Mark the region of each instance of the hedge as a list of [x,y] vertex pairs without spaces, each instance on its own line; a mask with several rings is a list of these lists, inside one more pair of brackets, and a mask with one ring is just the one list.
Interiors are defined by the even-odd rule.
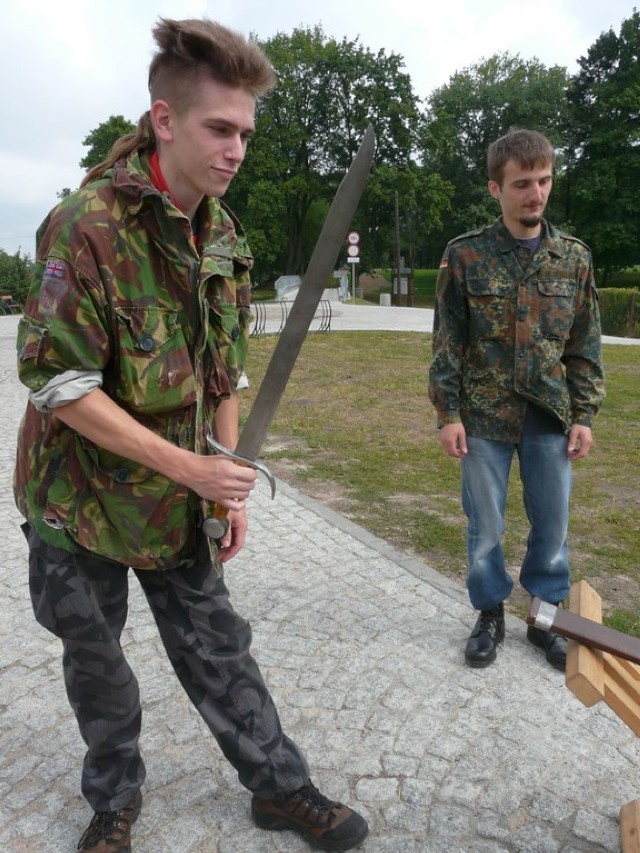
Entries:
[[600,288],[599,293],[599,299],[602,329],[603,334],[621,337],[640,337],[640,290],[636,288]]

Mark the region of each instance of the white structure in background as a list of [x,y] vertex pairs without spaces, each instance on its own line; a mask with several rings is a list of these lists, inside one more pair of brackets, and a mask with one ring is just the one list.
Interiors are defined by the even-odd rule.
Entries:
[[[302,280],[300,276],[296,275],[285,275],[278,278],[275,283],[276,297],[277,301],[294,301],[299,290]],[[328,288],[324,290],[321,298],[324,300],[335,301],[343,301],[349,298],[349,288],[348,281],[349,271],[345,269],[341,269],[333,272],[333,277],[339,280],[338,288]]]
[[278,278],[275,283],[276,296],[278,301],[293,301],[297,295],[302,280],[300,276],[296,275],[285,275]]

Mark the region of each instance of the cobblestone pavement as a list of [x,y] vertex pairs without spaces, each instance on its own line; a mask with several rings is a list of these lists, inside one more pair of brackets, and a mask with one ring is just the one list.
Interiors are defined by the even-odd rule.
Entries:
[[[563,680],[525,640],[525,623],[508,616],[506,642],[495,665],[475,672],[464,665],[462,649],[474,617],[463,588],[280,482],[274,502],[262,484],[252,499],[249,545],[226,569],[235,607],[253,623],[255,653],[280,709],[284,728],[306,751],[316,783],[328,793],[357,807],[370,821],[370,835],[360,849],[371,853],[571,853],[619,850],[618,813],[622,804],[639,796],[640,751],[636,737],[605,707],[584,708],[564,686]],[[26,397],[14,373],[15,318],[0,318],[0,430],[0,511],[5,530],[0,555],[0,849],[14,853],[71,853],[91,814],[78,789],[83,749],[62,685],[59,643],[35,623],[28,603],[26,553],[10,488],[16,430]],[[142,596],[133,581],[129,622],[122,641],[138,675],[144,704],[143,745],[148,771],[143,812],[133,831],[135,853],[293,853],[310,849],[293,833],[267,833],[251,825],[249,798],[182,692],[166,660]]]

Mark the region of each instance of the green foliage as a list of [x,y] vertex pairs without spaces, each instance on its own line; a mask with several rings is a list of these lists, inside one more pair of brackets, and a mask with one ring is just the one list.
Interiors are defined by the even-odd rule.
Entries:
[[600,36],[579,63],[580,71],[572,78],[567,97],[570,110],[570,145],[567,158],[567,170],[572,192],[568,199],[568,217],[581,237],[591,245],[596,266],[601,269],[606,284],[609,271],[622,268],[637,262],[640,257],[640,232],[636,224],[640,218],[640,95],[640,13],[634,11],[633,15],[622,23],[619,35],[611,29]]
[[395,194],[398,194],[399,223],[402,251],[407,258],[410,247],[415,251],[415,263],[421,258],[425,235],[442,228],[444,215],[450,210],[453,186],[436,173],[429,173],[412,162],[403,168],[383,163],[375,167],[369,178],[360,207],[360,215],[367,226],[363,229],[362,256],[365,270],[382,264],[391,266],[395,261]]
[[90,149],[79,164],[82,168],[89,169],[106,159],[114,143],[122,136],[135,131],[135,125],[121,115],[113,116],[90,132],[83,141],[83,145]]
[[[580,71],[569,79],[565,68],[501,52],[457,72],[421,105],[399,54],[368,50],[357,39],[328,39],[320,26],[279,33],[261,44],[277,72],[277,88],[257,104],[256,129],[244,164],[225,198],[244,223],[256,258],[254,280],[263,284],[282,274],[304,273],[329,204],[370,121],[375,127],[377,143],[374,165],[352,227],[361,233],[361,272],[393,265],[396,250],[395,201],[397,193],[401,253],[419,268],[436,268],[448,239],[499,216],[499,207],[487,192],[486,155],[489,144],[513,126],[538,128],[548,135],[558,151],[555,186],[546,212],[551,222],[585,240],[593,250],[598,286],[623,286],[615,273],[640,261],[640,62],[640,15],[636,10],[619,28],[602,34],[579,62]],[[135,127],[121,116],[112,116],[83,140],[89,151],[80,164],[87,168],[105,159],[114,141]]]
[[380,51],[375,55],[356,40],[326,38],[321,27],[295,29],[291,35],[280,33],[262,44],[278,75],[278,87],[258,104],[255,133],[242,168],[225,198],[247,226],[256,259],[256,277],[261,281],[278,275],[304,272],[331,198],[354,155],[369,122],[375,126],[377,141],[376,161],[367,190],[369,197],[363,200],[353,226],[363,234],[363,269],[376,264],[379,256],[389,252],[393,230],[393,189],[405,184],[407,191],[406,217],[410,228],[420,229],[425,219],[437,217],[446,190],[438,176],[425,181],[410,162],[420,120],[418,101],[411,88],[410,78],[404,73],[402,57]]
[[615,336],[621,336],[640,337],[640,290],[627,288],[600,288],[599,293],[599,301],[603,334]]
[[542,129],[555,144],[562,144],[566,105],[564,94],[567,84],[567,70],[558,66],[547,68],[536,59],[526,60],[506,53],[495,55],[453,75],[447,84],[435,90],[428,99],[427,121],[421,141],[424,163],[428,170],[436,172],[455,189],[450,211],[439,234],[434,233],[435,241],[420,258],[421,265],[436,266],[447,241],[458,234],[491,221],[500,213],[487,191],[486,156],[489,144],[514,126]]
[[15,254],[11,255],[0,249],[0,313],[12,312],[23,306],[26,298],[30,282],[31,268],[31,261],[28,255],[22,255],[19,250]]
[[556,143],[561,139],[564,120],[564,91],[567,84],[566,69],[558,66],[547,68],[536,59],[526,60],[504,53],[497,54],[452,76],[449,83],[435,90],[429,98],[429,121],[427,127],[427,137],[438,144],[435,153],[445,161],[454,157],[467,169],[475,169],[486,179],[486,155],[489,144],[514,126],[539,127]]

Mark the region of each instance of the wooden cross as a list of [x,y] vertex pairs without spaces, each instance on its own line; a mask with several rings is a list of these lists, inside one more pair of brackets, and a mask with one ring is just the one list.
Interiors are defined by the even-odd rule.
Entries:
[[[574,639],[569,639],[567,652],[566,685],[585,706],[590,707],[603,700],[614,712],[636,735],[640,735],[640,665],[605,651],[585,645]],[[602,604],[600,596],[585,580],[572,584],[569,611],[598,623],[602,623]],[[636,799],[622,806],[619,816],[620,838],[623,853],[640,853],[640,799]]]

